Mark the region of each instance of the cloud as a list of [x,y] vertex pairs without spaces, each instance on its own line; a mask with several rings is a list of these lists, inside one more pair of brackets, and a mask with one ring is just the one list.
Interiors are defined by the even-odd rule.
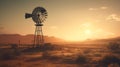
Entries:
[[91,8],[87,9],[92,11],[95,10],[104,10],[108,8],[109,7],[103,6],[96,8]]
[[91,25],[91,23],[84,23],[80,25],[83,27],[90,27]]
[[104,10],[108,8],[109,7],[103,6],[99,8],[103,10]]
[[109,15],[106,19],[106,20],[111,21],[120,21],[120,17],[116,14],[113,14]]
[[90,8],[87,10],[93,11],[94,10],[98,10],[95,8]]

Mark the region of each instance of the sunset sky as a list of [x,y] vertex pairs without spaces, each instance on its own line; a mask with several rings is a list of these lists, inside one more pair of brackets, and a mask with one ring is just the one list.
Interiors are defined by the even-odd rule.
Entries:
[[35,29],[34,23],[32,19],[25,19],[24,15],[26,14],[24,13],[32,13],[32,10],[36,7],[40,6],[44,7],[47,11],[48,13],[48,17],[45,22],[43,28],[44,35],[50,36],[54,36],[60,38],[70,41],[76,41],[90,39],[95,39],[108,38],[120,36],[120,0],[0,0],[0,34],[20,34],[24,35],[29,34],[33,34]]

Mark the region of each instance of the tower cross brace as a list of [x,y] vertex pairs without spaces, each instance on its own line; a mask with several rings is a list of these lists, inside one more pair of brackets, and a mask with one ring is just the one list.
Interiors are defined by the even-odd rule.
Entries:
[[34,46],[32,47],[37,47],[44,44],[44,38],[43,34],[42,29],[43,24],[38,24],[34,25],[36,26],[35,30],[34,39]]

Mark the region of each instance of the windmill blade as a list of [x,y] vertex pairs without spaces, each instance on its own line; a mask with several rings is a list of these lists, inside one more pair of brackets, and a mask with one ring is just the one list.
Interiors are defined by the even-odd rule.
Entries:
[[47,14],[44,16],[49,16]]
[[41,14],[48,14],[45,12],[43,13]]
[[[47,16],[47,11],[42,7],[37,7],[33,10],[32,14],[32,18],[35,23],[40,23],[45,22],[43,21],[47,18],[48,14]],[[29,16],[28,15],[28,17],[29,17]]]
[[32,17],[32,14],[26,13],[25,14],[25,19]]

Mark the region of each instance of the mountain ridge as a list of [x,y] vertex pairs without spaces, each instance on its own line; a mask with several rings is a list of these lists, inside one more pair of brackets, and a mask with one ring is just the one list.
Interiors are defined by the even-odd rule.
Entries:
[[[23,35],[17,34],[0,34],[0,44],[20,44],[18,43],[23,44],[33,44],[34,39],[34,35],[32,34]],[[68,44],[73,43],[74,44],[78,43],[79,44],[103,44],[111,42],[120,42],[120,37],[109,38],[103,39],[89,40],[84,41],[80,42],[82,41],[74,42],[70,42],[66,41],[63,39],[58,38],[53,36],[44,36],[45,43],[49,43],[62,44],[60,43]]]
[[[20,44],[18,43],[23,44],[33,44],[34,39],[34,35],[32,34],[25,35],[15,34],[0,34],[0,44]],[[56,37],[50,36],[44,36],[45,43],[55,43],[64,42],[64,40]]]

